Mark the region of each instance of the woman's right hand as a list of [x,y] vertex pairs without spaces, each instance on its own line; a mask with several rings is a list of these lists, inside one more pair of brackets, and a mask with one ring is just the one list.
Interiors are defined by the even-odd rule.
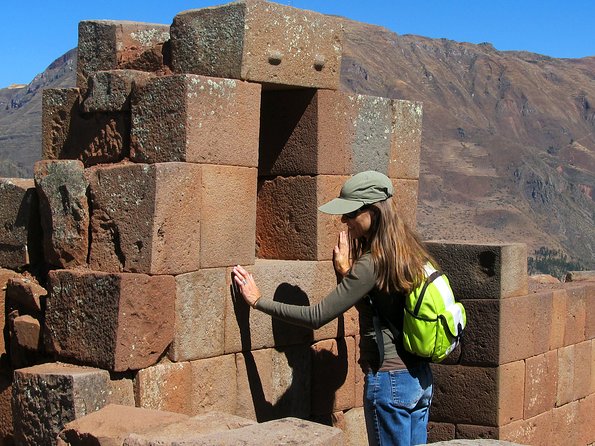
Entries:
[[352,265],[352,261],[350,255],[350,246],[349,239],[348,235],[346,231],[341,231],[339,235],[338,242],[333,251],[333,265],[336,272],[339,276],[344,277],[348,274],[350,270]]
[[259,289],[256,284],[252,275],[242,267],[239,265],[233,266],[233,274],[234,280],[242,296],[248,305],[253,307],[260,298],[261,294]]

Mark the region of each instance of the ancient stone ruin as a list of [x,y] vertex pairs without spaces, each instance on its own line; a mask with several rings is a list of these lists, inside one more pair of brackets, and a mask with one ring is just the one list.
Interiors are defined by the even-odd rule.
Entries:
[[[349,175],[368,168],[385,172],[393,181],[403,217],[415,226],[421,133],[422,104],[410,101],[342,93],[340,81],[344,20],[261,0],[247,0],[221,6],[180,12],[170,26],[120,21],[80,22],[76,88],[46,90],[43,94],[43,159],[35,165],[35,179],[0,179],[0,281],[3,285],[1,319],[5,342],[0,345],[0,445],[82,445],[265,444],[366,445],[362,406],[363,375],[357,364],[358,326],[355,308],[315,332],[278,322],[235,299],[231,279],[231,266],[244,264],[255,274],[265,297],[303,305],[318,303],[336,284],[331,257],[341,222],[317,211],[317,206],[334,197]],[[594,442],[595,384],[595,283],[589,280],[538,288],[528,282],[526,247],[516,244],[466,244],[438,241],[429,243],[468,310],[469,324],[463,346],[446,364],[434,365],[435,390],[430,429],[431,440],[490,438],[529,444],[590,444]]]

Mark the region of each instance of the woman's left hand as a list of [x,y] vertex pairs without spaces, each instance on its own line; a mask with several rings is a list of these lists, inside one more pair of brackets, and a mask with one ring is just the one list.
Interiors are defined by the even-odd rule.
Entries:
[[260,291],[256,284],[252,275],[242,267],[240,265],[236,265],[233,270],[234,281],[243,297],[246,302],[253,308],[256,302],[260,299],[261,295]]

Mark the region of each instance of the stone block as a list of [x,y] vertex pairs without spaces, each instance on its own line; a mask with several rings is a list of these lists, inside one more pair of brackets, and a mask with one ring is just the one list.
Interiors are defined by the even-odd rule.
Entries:
[[109,387],[109,373],[105,370],[54,363],[49,363],[27,368],[16,370],[14,374],[12,407],[14,428],[15,443],[23,446],[32,445],[56,445],[56,439],[58,434],[67,423],[101,409],[105,405]]
[[559,444],[578,445],[579,443],[580,434],[579,419],[579,403],[577,400],[559,407],[552,409],[552,426],[551,435],[548,444]]
[[591,356],[591,362],[590,366],[591,370],[591,379],[590,394],[595,394],[595,340],[591,340],[592,353]]
[[422,103],[402,100],[391,100],[392,112],[391,144],[393,156],[391,158],[388,166],[387,175],[392,178],[407,179],[419,179],[423,108]]
[[448,275],[454,292],[457,299],[495,299],[526,295],[528,291],[526,244],[485,244],[457,243],[442,241],[430,241],[426,244],[444,272]]
[[257,167],[260,117],[260,85],[229,79],[214,78],[194,75],[174,75],[153,78],[142,87],[135,89],[132,102],[131,157],[133,161],[147,163],[181,161],[197,163]]
[[118,273],[113,274],[86,270],[56,270],[49,273],[49,286],[50,294],[46,314],[46,346],[61,358],[65,358],[115,371],[137,370],[154,364],[173,339],[175,280],[170,276],[149,276],[142,274]]
[[505,299],[500,301],[499,356],[499,363],[503,364],[513,361],[527,358],[544,353],[549,350],[553,303],[552,293],[550,291]]
[[562,406],[574,400],[575,352],[575,345],[570,345],[572,346],[563,347],[557,350],[558,368],[558,377],[556,403],[557,407]]
[[390,166],[401,155],[391,143],[393,125],[392,100],[385,98],[350,94],[328,90],[297,89],[263,91],[261,110],[261,132],[259,162],[259,176],[336,175],[348,175],[367,170],[376,170],[387,174]]
[[12,406],[11,407],[12,393],[13,370],[10,368],[0,364],[0,445],[9,446],[14,444]]
[[585,323],[585,339],[595,339],[595,281],[594,283],[585,284],[585,308],[586,312]]
[[[36,351],[40,348],[41,330],[40,322],[36,319],[28,315],[15,317],[12,324],[13,328],[12,327],[15,342],[19,347],[27,350]],[[590,348],[589,353],[590,355]]]
[[206,268],[244,264],[254,264],[255,255],[257,169],[232,166],[208,165],[202,165],[202,204],[200,210],[201,221],[200,232],[200,268]]
[[117,374],[112,374],[110,381],[110,388],[107,399],[107,404],[112,404],[128,406],[135,406],[134,388],[133,379],[124,376],[117,376]]
[[111,272],[125,271],[152,274],[179,274],[199,269],[201,188],[201,166],[187,163],[162,163],[158,164],[124,164],[92,167],[86,171],[89,180],[92,210],[91,223],[91,243],[89,264],[92,269]]
[[312,414],[321,415],[355,407],[355,338],[340,338],[320,341],[312,345]]
[[552,318],[550,332],[549,350],[554,350],[564,346],[564,336],[567,313],[567,295],[565,290],[552,290]]
[[0,178],[0,267],[19,270],[27,266],[39,263],[42,259],[41,227],[39,219],[38,200],[33,179],[7,178]]
[[189,419],[188,415],[127,406],[110,404],[97,411],[66,424],[59,434],[57,446],[82,446],[90,444],[115,446],[122,445],[127,437],[132,433],[141,433],[159,428],[163,429],[175,423],[183,422]]
[[[18,273],[12,270],[0,268],[0,326],[4,332],[6,324],[6,314],[10,313],[9,309],[5,306],[6,298],[6,291],[8,283],[11,279],[21,277]],[[7,352],[7,348],[5,344],[6,340],[4,337],[0,338],[0,357]]]
[[101,163],[117,162],[129,156],[130,146],[130,118],[129,113],[115,112],[105,112],[88,114],[82,113],[81,104],[81,91],[77,88],[67,88],[63,89],[44,89],[42,99],[42,159],[77,159],[83,162],[86,167]]
[[318,211],[319,206],[338,196],[341,187],[348,177],[319,175],[314,177],[310,176],[282,177],[260,181],[258,192],[256,231],[257,257],[271,259],[296,260],[331,260],[333,248],[336,244],[339,232],[345,229],[338,216],[327,215]]
[[[228,353],[302,343],[309,343],[313,340],[334,338],[345,334],[343,328],[350,320],[350,314],[346,314],[314,331],[275,319],[264,313],[250,308],[238,294],[235,298],[228,296],[226,304],[225,331],[225,351]],[[248,267],[258,284],[264,298],[295,305],[315,305],[330,293],[337,285],[332,262],[257,260],[254,266]]]
[[194,446],[206,446],[211,445],[230,446],[237,445],[254,446],[288,444],[298,444],[308,446],[344,446],[344,436],[341,430],[298,418],[284,418],[237,428],[231,428],[230,430],[214,432],[209,434],[194,434],[190,431],[187,435],[174,432],[170,435],[158,435],[154,440],[148,436],[131,434],[124,442],[124,446],[152,446],[156,445],[171,446],[182,444],[190,444]]
[[224,355],[213,358],[203,359],[190,362],[191,366],[192,382],[190,408],[191,414],[195,415],[217,411],[231,414],[236,411],[236,405],[238,390],[237,381],[236,360],[235,355]]
[[500,353],[499,346],[499,339],[509,334],[500,332],[500,312],[501,300],[497,299],[470,299],[464,301],[467,318],[467,325],[461,343],[461,350],[460,363],[465,365],[488,366],[498,366]]
[[574,373],[573,386],[574,390],[573,395],[573,399],[576,400],[582,399],[588,396],[591,392],[591,388],[592,374],[595,373],[591,366],[593,361],[592,356],[592,341],[585,341],[574,345]]
[[15,274],[5,282],[4,288],[6,295],[6,314],[16,310],[21,314],[29,314],[35,316],[40,316],[45,305],[45,301],[47,294],[47,290],[38,283],[33,277]]
[[499,439],[517,444],[546,446],[556,444],[574,444],[566,441],[559,442],[554,441],[552,436],[553,432],[552,423],[553,419],[551,410],[537,416],[526,420],[519,420],[500,427],[499,430]]
[[368,440],[363,407],[358,407],[349,410],[344,413],[344,427],[342,428],[346,441],[345,446],[359,446],[368,445]]
[[525,380],[524,403],[524,413],[523,418],[528,419],[550,410],[555,406],[556,402],[558,378],[558,357],[556,351],[549,351],[547,353],[529,358],[525,362]]
[[83,162],[76,160],[43,160],[35,163],[34,170],[36,188],[39,200],[45,259],[52,266],[62,268],[81,266],[86,264],[88,253],[90,215],[87,194],[88,183],[85,177]]
[[518,361],[502,365],[498,369],[498,427],[514,421],[523,419],[525,387],[525,361]]
[[227,413],[215,412],[210,412],[167,425],[151,428],[141,433],[134,433],[130,435],[125,439],[124,444],[138,446],[143,445],[147,446],[154,445],[194,445],[197,440],[201,445],[201,436],[218,433],[224,438],[225,432],[244,427],[254,425],[254,421],[235,416]]
[[591,394],[578,402],[579,420],[577,424],[579,432],[579,439],[578,444],[589,445],[595,443],[595,427],[593,423],[593,414],[595,414],[595,394]]
[[360,364],[360,344],[361,338],[359,334],[354,337],[356,348],[355,355],[355,365],[354,369],[355,375],[355,396],[354,407],[363,407],[364,403],[364,397],[365,375],[364,371]]
[[[496,427],[498,423],[499,396],[498,392],[499,372],[497,368],[489,367],[475,367],[456,365],[449,365],[433,364],[432,369],[434,376],[434,393],[430,415],[431,420],[438,422],[471,424]],[[474,401],[474,404],[469,404],[469,401]]]
[[449,441],[455,439],[455,425],[450,423],[445,423],[431,422],[431,420],[428,424],[428,443],[433,443],[443,441]]
[[275,3],[246,0],[216,7],[184,11],[175,16],[171,28],[172,66],[175,73],[191,73],[219,77],[240,79],[269,84],[331,89],[339,89],[342,45],[342,31],[340,23],[336,18]]
[[237,398],[236,415],[255,420],[260,422],[286,416],[295,416],[306,419],[310,413],[311,363],[308,345],[287,346],[281,349],[266,349],[236,354],[237,378]]
[[93,20],[86,20],[79,23],[78,32],[77,75],[77,88],[86,89],[88,78],[93,72],[120,69],[129,69],[145,71],[164,71],[164,45],[169,39],[169,25],[144,23],[127,21]]
[[455,437],[458,439],[497,439],[499,435],[499,430],[497,427],[487,426],[470,425],[462,424],[457,424],[455,432]]
[[225,303],[228,293],[228,273],[226,268],[210,268],[176,276],[174,339],[168,350],[168,357],[174,362],[192,360],[222,355],[224,351]]
[[417,222],[418,183],[418,180],[406,179],[393,179],[394,193],[394,198],[399,216],[411,229],[416,230]]
[[164,362],[138,371],[135,378],[135,389],[137,405],[141,408],[180,413],[188,415],[192,414],[191,408],[192,404],[191,400],[192,396],[192,367],[190,362],[171,363]]
[[572,286],[565,289],[567,295],[566,298],[566,318],[564,336],[564,345],[566,346],[579,343],[585,340],[586,312],[586,289],[582,286]]
[[86,96],[82,103],[82,110],[85,113],[102,112],[119,112],[130,111],[130,107],[131,95],[134,87],[140,88],[148,81],[154,77],[153,73],[135,70],[110,70],[108,71],[99,71],[95,72],[90,75],[88,84],[89,88]]

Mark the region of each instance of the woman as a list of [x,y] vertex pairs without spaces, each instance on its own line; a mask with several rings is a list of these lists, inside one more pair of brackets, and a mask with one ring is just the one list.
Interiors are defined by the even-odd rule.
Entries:
[[[343,185],[339,197],[321,206],[319,210],[329,214],[342,215],[341,221],[347,225],[348,236],[344,231],[340,233],[338,244],[334,249],[333,262],[339,281],[335,290],[315,306],[296,306],[263,299],[252,275],[240,266],[234,267],[234,280],[244,298],[249,305],[272,316],[294,324],[316,329],[337,317],[355,304],[359,312],[360,334],[360,364],[365,372],[364,409],[369,443],[373,445],[410,445],[426,443],[427,435],[426,431],[432,394],[432,374],[427,362],[407,353],[403,347],[401,338],[396,339],[384,321],[390,320],[400,331],[404,306],[404,295],[417,286],[425,278],[424,265],[428,262],[436,264],[413,231],[402,221],[396,210],[392,184],[389,178],[375,171],[366,171],[353,176]],[[380,315],[374,328],[374,314]]]

